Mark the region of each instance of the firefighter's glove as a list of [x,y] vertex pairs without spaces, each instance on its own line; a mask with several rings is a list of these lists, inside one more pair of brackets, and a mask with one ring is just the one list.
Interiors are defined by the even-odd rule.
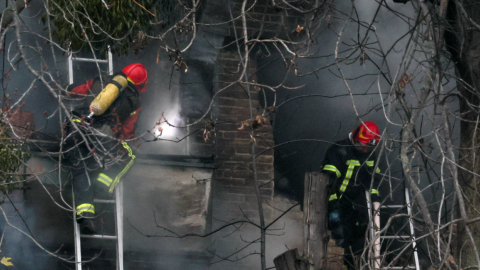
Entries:
[[333,211],[329,212],[329,223],[332,224],[340,223],[340,213],[339,209],[334,209]]

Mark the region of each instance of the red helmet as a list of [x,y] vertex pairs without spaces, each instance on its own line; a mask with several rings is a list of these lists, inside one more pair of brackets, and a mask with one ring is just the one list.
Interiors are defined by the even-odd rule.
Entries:
[[125,67],[122,71],[127,77],[129,79],[134,83],[137,88],[139,92],[145,92],[146,90],[146,84],[148,77],[147,71],[144,65],[143,65],[139,63],[134,63],[136,64],[131,64]]
[[352,139],[361,143],[364,145],[371,146],[375,146],[377,145],[380,138],[380,133],[377,125],[373,122],[363,122],[365,123],[359,125],[353,132],[352,130]]

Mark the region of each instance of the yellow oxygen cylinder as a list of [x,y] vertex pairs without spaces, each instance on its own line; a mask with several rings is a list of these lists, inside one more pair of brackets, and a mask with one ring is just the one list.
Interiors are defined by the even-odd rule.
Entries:
[[91,111],[90,117],[93,113],[93,115],[98,116],[103,114],[117,98],[120,94],[120,90],[119,86],[126,87],[128,84],[127,78],[121,75],[118,75],[113,78],[112,82],[107,85],[90,104],[90,113]]

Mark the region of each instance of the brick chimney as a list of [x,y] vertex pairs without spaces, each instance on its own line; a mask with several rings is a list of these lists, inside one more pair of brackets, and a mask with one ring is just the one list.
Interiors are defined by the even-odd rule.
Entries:
[[[225,220],[242,219],[244,214],[249,218],[258,219],[258,206],[255,191],[252,151],[252,145],[254,145],[256,155],[260,154],[256,159],[257,177],[261,195],[266,200],[272,200],[274,192],[273,179],[274,175],[273,168],[273,149],[269,149],[274,145],[271,125],[267,115],[261,127],[255,128],[255,138],[251,137],[251,124],[250,103],[246,84],[234,84],[225,89],[230,83],[239,80],[242,68],[237,51],[223,51],[218,58],[218,86],[215,91],[220,91],[217,96],[217,106],[215,110],[217,115],[216,131],[217,139],[217,156],[216,160],[217,168],[213,175],[212,184],[213,213],[215,217],[221,216]],[[263,109],[258,102],[259,88],[250,86],[251,105],[253,110],[253,118],[262,117]],[[248,66],[247,75],[250,83],[256,81],[256,63],[251,61]],[[272,217],[272,211],[265,213],[267,219]]]

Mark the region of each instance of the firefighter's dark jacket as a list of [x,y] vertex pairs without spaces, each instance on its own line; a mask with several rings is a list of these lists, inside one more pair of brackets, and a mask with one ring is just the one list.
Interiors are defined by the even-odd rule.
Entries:
[[[123,123],[130,115],[132,113],[136,111],[140,106],[139,92],[135,86],[131,81],[128,81],[128,86],[123,89],[120,95],[106,111],[101,116],[93,116],[94,125],[100,125],[107,124],[113,127],[119,123]],[[75,110],[80,114],[84,116],[89,114],[89,108],[90,104],[109,82],[117,75],[122,75],[126,78],[128,77],[123,73],[121,72],[114,75],[102,77],[102,80],[98,77],[90,81],[83,85],[77,87],[73,86],[69,86],[74,94],[85,95],[85,99],[82,106]]]
[[[323,164],[323,171],[330,175],[330,187],[329,198],[330,202],[337,201],[353,201],[363,193],[371,188],[371,196],[373,202],[380,202],[380,195],[378,191],[380,180],[378,173],[380,173],[374,153],[370,154],[366,154],[356,150],[350,140],[346,139],[335,143],[327,150]],[[374,169],[376,173],[373,178],[373,185],[371,185],[372,181],[372,176]]]

